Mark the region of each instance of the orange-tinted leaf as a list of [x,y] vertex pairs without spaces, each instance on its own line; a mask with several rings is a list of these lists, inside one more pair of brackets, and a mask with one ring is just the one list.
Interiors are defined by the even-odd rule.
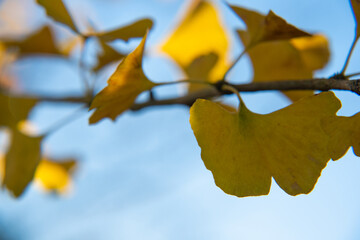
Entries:
[[33,178],[37,167],[40,161],[41,157],[41,145],[42,137],[30,137],[22,133],[15,129],[12,129],[12,133],[10,147],[5,157],[5,172],[3,182],[3,186],[5,186],[15,197],[19,197],[24,191]]
[[96,33],[95,36],[97,36],[100,40],[108,42],[113,41],[119,39],[123,39],[121,40],[127,41],[131,38],[135,38],[144,36],[148,29],[149,30],[153,25],[153,23],[151,19],[142,19],[125,27],[124,27],[110,31],[101,33]]
[[113,120],[122,113],[131,107],[138,95],[144,91],[152,89],[151,88],[156,85],[148,79],[145,75],[142,68],[142,61],[144,48],[146,40],[146,34],[139,46],[122,61],[109,79],[108,84],[102,91],[95,96],[91,104],[90,109],[96,109],[90,118],[88,123],[93,124],[107,117]]
[[352,8],[353,13],[355,18],[356,26],[356,36],[359,37],[360,37],[360,1],[358,0],[350,0]]
[[[323,68],[329,59],[329,49],[327,39],[321,35],[315,35],[308,37],[294,38],[290,40],[265,42],[259,44],[248,50],[248,54],[252,62],[254,75],[253,76],[253,81],[256,82],[275,81],[288,80],[311,79],[314,71]],[[312,91],[286,91],[285,93],[293,102],[303,97],[312,95]],[[245,45],[249,43],[249,33],[242,31],[238,31],[239,35],[244,44]]]
[[178,26],[161,47],[161,50],[173,58],[176,62],[185,72],[190,68],[193,68],[190,65],[199,57],[210,54],[214,54],[218,56],[218,59],[215,65],[208,74],[207,81],[214,82],[222,78],[229,67],[228,57],[230,41],[228,33],[225,27],[222,23],[218,12],[215,6],[209,2],[205,1],[193,1],[189,10]]
[[121,60],[125,56],[114,49],[106,43],[102,41],[98,41],[100,42],[101,50],[102,50],[99,54],[97,59],[98,61],[98,62],[94,69],[96,71],[100,70],[100,69],[109,64],[113,62]]
[[266,17],[254,11],[235,6],[231,6],[235,13],[244,21],[247,26],[247,30],[250,37],[248,45],[245,45],[249,48],[261,42],[279,40],[287,40],[298,37],[311,36],[311,34],[303,31],[288,23],[283,19],[270,10]]
[[60,53],[55,44],[53,35],[49,27],[45,26],[36,32],[25,39],[21,41],[7,41],[5,42],[6,46],[11,47],[15,47],[19,49],[19,53],[22,54],[60,54]]
[[321,119],[335,115],[336,111],[340,108],[340,102],[331,91],[302,99],[287,107],[269,114],[261,115],[252,112],[241,102],[238,112],[230,112],[218,104],[207,100],[198,99],[190,109],[190,123],[198,143],[201,148],[201,156],[206,166],[213,174],[216,184],[225,192],[239,197],[264,195],[269,193],[272,177],[285,192],[291,195],[305,194],[310,192],[314,187],[320,175],[322,170],[330,159],[330,154],[327,149],[328,137],[321,127]]
[[58,194],[66,193],[71,184],[72,174],[76,166],[76,161],[72,159],[68,159],[60,161],[55,161],[44,158],[40,163],[36,170],[35,176],[35,180],[47,191],[54,192]]
[[73,31],[78,32],[78,31],[71,17],[62,0],[36,0],[38,4],[42,6],[45,10],[48,16],[52,18],[56,21],[65,25],[71,28]]
[[360,157],[360,112],[351,117],[335,116],[323,119],[322,123],[325,131],[330,137],[330,142],[328,148],[331,154],[333,160],[337,160],[341,158],[345,154],[351,145],[353,148],[354,154]]

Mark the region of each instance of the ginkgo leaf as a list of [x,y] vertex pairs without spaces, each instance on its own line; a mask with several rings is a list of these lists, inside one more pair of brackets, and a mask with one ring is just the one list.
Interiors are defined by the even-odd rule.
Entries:
[[138,95],[144,91],[152,89],[151,88],[156,85],[148,79],[145,75],[142,68],[142,61],[145,43],[147,34],[146,34],[137,48],[125,58],[123,60],[109,79],[108,84],[103,90],[94,97],[89,110],[97,108],[96,109],[90,118],[88,123],[93,124],[107,117],[113,120],[122,113],[131,107]]
[[97,71],[101,69],[105,66],[113,62],[121,60],[125,56],[114,49],[106,43],[102,41],[98,41],[100,42],[101,50],[100,54],[99,52],[98,59],[97,57],[98,62],[94,68],[95,71]]
[[358,0],[350,0],[350,1],[352,8],[353,13],[355,18],[356,24],[356,35],[358,39],[360,36],[360,23],[359,25],[360,21],[360,1]]
[[113,41],[119,39],[123,39],[121,40],[127,41],[131,38],[134,38],[143,37],[148,30],[152,28],[154,22],[150,19],[142,19],[138,21],[124,27],[110,31],[101,33],[99,33],[93,34],[101,40],[106,42]]
[[3,182],[3,186],[5,186],[15,197],[19,197],[24,191],[33,178],[37,167],[40,161],[41,157],[41,145],[42,137],[31,137],[26,135],[15,129],[12,129],[12,133],[10,147],[8,151],[5,156],[5,172]]
[[[193,61],[189,66],[185,67],[185,69],[184,70],[189,79],[193,79],[197,81],[203,81],[205,82],[209,80],[211,71],[214,67],[218,61],[218,57],[217,55],[213,53],[209,53],[209,54],[201,56],[200,56]],[[188,89],[191,92],[196,91],[204,88],[204,84],[200,84],[193,83],[189,84]]]
[[19,54],[60,54],[59,50],[55,44],[54,38],[49,26],[45,26],[39,30],[25,39],[21,41],[7,41],[3,42],[5,43],[7,47],[15,47],[19,49]]
[[0,92],[0,126],[7,126],[12,127],[16,126],[17,123],[23,120],[27,119],[29,113],[35,105],[36,105],[37,101],[36,99],[28,98],[19,98],[11,97],[4,95]]
[[250,38],[247,46],[245,47],[249,48],[261,42],[269,41],[282,40],[287,40],[293,38],[307,36],[311,36],[311,34],[303,31],[288,23],[283,19],[270,10],[266,16],[260,14],[254,11],[235,6],[231,6],[234,12],[244,21],[247,26],[247,30],[249,34]]
[[[260,43],[247,51],[253,66],[253,82],[259,82],[289,80],[312,79],[314,71],[323,68],[329,60],[330,53],[327,39],[321,35],[315,35],[308,37],[294,38],[290,40],[274,41]],[[312,95],[312,91],[287,91],[283,93],[293,101],[295,101],[303,97]],[[240,37],[245,46],[249,42],[249,33],[244,31],[238,31]]]
[[330,136],[330,140],[329,144],[328,149],[331,153],[332,160],[337,160],[341,158],[345,154],[351,145],[353,148],[354,154],[360,157],[360,112],[350,117],[336,116],[322,119],[322,125],[326,133]]
[[69,159],[58,161],[51,160],[44,157],[41,161],[36,170],[35,177],[35,181],[39,183],[46,191],[54,192],[58,194],[66,193],[71,185],[72,174],[76,166],[76,161],[73,159]]
[[161,46],[161,50],[169,55],[185,72],[193,62],[193,61],[201,56],[211,54],[216,54],[218,58],[217,62],[208,75],[208,81],[213,82],[220,80],[228,69],[230,64],[229,63],[228,57],[230,46],[230,38],[226,28],[222,23],[217,9],[210,2],[204,1],[193,1],[186,15],[175,30]]
[[201,148],[201,156],[206,166],[213,174],[216,184],[225,192],[239,197],[264,195],[269,193],[272,177],[285,192],[291,195],[304,194],[308,193],[313,189],[322,170],[330,159],[330,155],[327,150],[328,137],[321,127],[321,118],[333,116],[340,107],[340,102],[331,91],[317,95],[305,98],[285,108],[266,115],[257,114],[249,111],[243,103],[240,104],[238,112],[229,112],[219,105],[208,100],[198,99],[190,109],[190,123],[198,143]]
[[73,20],[62,0],[36,0],[38,4],[42,6],[45,10],[47,15],[52,18],[56,21],[65,25],[71,28],[74,32],[78,32],[78,31]]

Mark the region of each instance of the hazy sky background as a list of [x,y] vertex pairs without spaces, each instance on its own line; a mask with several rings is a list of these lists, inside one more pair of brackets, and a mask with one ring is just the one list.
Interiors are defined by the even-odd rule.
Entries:
[[[127,112],[114,123],[106,120],[90,128],[87,123],[89,114],[85,112],[73,122],[49,137],[44,144],[45,152],[57,156],[76,156],[81,160],[79,170],[76,174],[72,193],[64,197],[47,196],[32,185],[21,199],[14,200],[4,192],[0,192],[0,231],[6,231],[11,239],[38,240],[91,239],[155,239],[180,239],[230,239],[276,239],[280,240],[299,239],[355,240],[360,238],[360,160],[354,157],[351,149],[340,161],[329,162],[313,191],[308,195],[293,197],[287,195],[273,182],[269,196],[242,198],[227,195],[215,185],[210,171],[206,169],[200,157],[200,150],[190,128],[188,108],[180,106],[150,108],[137,113]],[[330,0],[326,1],[300,0],[289,1],[273,0],[243,0],[230,3],[255,9],[265,14],[270,9],[291,23],[309,32],[321,32],[329,37],[332,54],[331,63],[317,75],[327,77],[341,70],[354,34],[354,22],[348,1]],[[186,1],[174,0],[74,0],[65,2],[79,23],[89,20],[100,29],[110,29],[143,17],[152,17],[156,26],[150,33],[146,49],[159,44],[172,27],[179,15],[179,11]],[[68,91],[79,92],[81,84],[76,68],[63,60],[42,58],[22,60],[15,68],[24,85],[32,92],[60,94]],[[16,29],[21,33],[25,25],[29,31],[46,19],[43,11],[30,0],[4,0],[0,12],[0,28],[2,33]],[[174,80],[180,77],[179,71],[173,63],[147,49],[144,67],[147,75],[156,81]],[[241,94],[249,108],[257,113],[267,113],[285,106],[290,103],[278,93]],[[77,108],[66,105],[40,104],[31,117],[43,129],[72,112]],[[350,116],[360,110],[359,96],[346,92],[335,92],[344,105],[338,114]],[[243,59],[229,76],[233,82],[248,81],[251,77],[248,59]],[[244,26],[220,1],[216,1],[230,32],[236,27]],[[347,72],[359,72],[360,52],[359,45],[354,52]],[[242,48],[234,35],[232,55],[236,56]],[[160,94],[179,93],[177,87],[159,90]],[[129,49],[135,46],[140,40],[130,41]],[[4,9],[11,5],[16,6],[16,12]],[[9,22],[16,24],[10,29],[6,29]],[[103,84],[112,69],[104,74]],[[228,97],[227,101],[236,103],[234,97]],[[39,16],[33,21],[33,13]],[[118,47],[126,44],[116,43]]]

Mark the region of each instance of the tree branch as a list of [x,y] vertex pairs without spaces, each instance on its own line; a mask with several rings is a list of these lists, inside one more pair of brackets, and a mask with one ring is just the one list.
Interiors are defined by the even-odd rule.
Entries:
[[[331,78],[330,79],[324,78],[318,79],[299,80],[285,81],[261,82],[255,82],[246,84],[230,85],[235,88],[240,92],[254,92],[258,91],[279,90],[318,90],[322,91],[335,90],[348,90],[360,95],[360,79],[356,80],[342,80]],[[176,98],[172,98],[161,100],[150,100],[146,102],[132,105],[131,110],[135,111],[140,110],[144,108],[152,106],[175,105],[185,105],[190,106],[194,103],[197,98],[208,98],[217,97],[222,95],[231,94],[230,92],[219,91],[215,88],[207,88],[202,90],[194,92],[184,96]]]
[[[284,91],[289,90],[318,90],[322,91],[335,90],[345,90],[353,92],[360,95],[360,79],[354,80],[341,79],[329,78],[331,79],[323,78],[318,79],[298,80],[286,81],[256,82],[245,84],[229,84],[240,92],[254,92],[259,91],[280,90]],[[176,105],[185,105],[190,106],[199,98],[204,98],[206,99],[229,94],[233,94],[228,91],[220,91],[215,88],[210,87],[194,92],[190,93],[184,96],[159,100],[150,99],[149,101],[142,103],[134,104],[130,110],[137,111],[147,107],[153,106]],[[88,105],[91,101],[91,96],[77,96],[59,97],[49,96],[19,95],[14,95],[12,96],[33,99],[37,99],[43,102],[88,103]],[[0,92],[5,93],[4,89],[0,89]]]

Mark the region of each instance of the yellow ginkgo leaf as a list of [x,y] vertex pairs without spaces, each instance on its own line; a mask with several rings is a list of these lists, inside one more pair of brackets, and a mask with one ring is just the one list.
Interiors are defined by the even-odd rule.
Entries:
[[108,84],[102,91],[95,96],[91,104],[90,109],[96,109],[90,118],[88,123],[92,124],[96,123],[106,117],[112,119],[113,121],[122,113],[131,107],[138,95],[144,91],[152,89],[151,88],[156,85],[148,79],[145,75],[142,68],[142,61],[145,43],[147,34],[146,34],[137,48],[125,58],[123,60],[109,79]]
[[98,61],[95,67],[94,68],[95,71],[97,71],[101,69],[105,66],[113,62],[121,60],[121,59],[125,56],[114,49],[106,43],[102,41],[100,41],[101,51],[99,54],[97,59]]
[[50,28],[47,25],[25,39],[21,41],[6,41],[4,42],[7,47],[15,47],[19,49],[19,54],[60,54],[59,50],[55,44],[54,38]]
[[253,11],[239,7],[235,6],[231,6],[235,13],[244,21],[247,26],[247,30],[249,34],[250,38],[248,43],[245,47],[249,48],[261,42],[269,41],[282,40],[287,40],[293,38],[306,36],[310,36],[312,35],[299,29],[294,26],[289,24],[283,19],[271,11],[265,16]]
[[[264,42],[253,47],[247,52],[253,66],[253,82],[259,82],[289,80],[312,79],[314,71],[323,68],[329,59],[329,49],[327,39],[321,35],[314,35],[310,37],[294,38],[290,40]],[[287,91],[283,93],[293,101],[295,101],[305,96],[312,95],[312,91]],[[240,37],[245,46],[249,42],[249,33],[244,31],[238,31]]]
[[42,6],[45,10],[48,16],[52,18],[56,21],[65,25],[71,28],[73,31],[78,32],[78,31],[71,17],[62,0],[36,0],[38,4]]
[[330,159],[330,155],[327,150],[328,137],[321,127],[321,118],[333,116],[340,107],[340,102],[331,91],[305,98],[287,107],[269,114],[263,115],[250,112],[242,102],[238,112],[229,112],[219,105],[208,100],[198,99],[190,109],[190,123],[198,143],[201,148],[201,156],[207,168],[212,171],[216,184],[225,192],[239,197],[264,195],[269,193],[272,177],[285,192],[291,195],[304,194],[308,193],[313,189],[322,170]]
[[40,161],[41,157],[41,145],[42,137],[31,137],[26,135],[15,129],[12,129],[11,141],[9,149],[5,156],[5,171],[4,175],[3,184],[15,197],[19,197],[24,191],[28,185],[33,179],[36,169]]
[[[192,62],[189,66],[185,67],[184,71],[189,78],[198,81],[203,81],[205,82],[209,80],[211,71],[214,67],[218,61],[218,56],[213,53],[209,53],[211,54],[204,55],[197,58]],[[191,92],[202,89],[204,88],[204,84],[200,84],[192,83],[188,85],[188,90]]]
[[360,157],[360,112],[351,117],[335,116],[323,119],[322,125],[326,133],[330,136],[330,140],[328,148],[331,154],[332,160],[338,160],[346,153],[351,145],[355,154]]
[[140,20],[135,22],[131,24],[121,28],[106,32],[93,34],[101,40],[106,42],[113,41],[119,39],[123,39],[121,40],[127,41],[131,38],[136,38],[144,36],[147,31],[152,28],[154,22],[150,19],[142,19]]
[[210,2],[197,0],[192,2],[188,12],[178,26],[161,47],[162,51],[168,54],[185,72],[194,60],[204,55],[215,54],[219,57],[214,67],[212,68],[207,80],[213,82],[220,80],[228,69],[230,64],[229,63],[228,57],[230,41],[226,28],[222,23],[217,10]]
[[55,161],[48,159],[44,158],[40,163],[36,170],[35,177],[35,181],[39,183],[46,191],[54,192],[60,194],[67,192],[71,184],[72,173],[76,165],[76,160],[70,159],[59,161]]
[[16,127],[17,123],[27,118],[29,113],[35,105],[36,105],[37,101],[36,99],[24,98],[19,98],[11,97],[4,95],[0,92],[0,126]]
[[352,8],[353,13],[355,18],[356,24],[356,35],[358,39],[360,36],[360,1],[358,0],[350,0]]

